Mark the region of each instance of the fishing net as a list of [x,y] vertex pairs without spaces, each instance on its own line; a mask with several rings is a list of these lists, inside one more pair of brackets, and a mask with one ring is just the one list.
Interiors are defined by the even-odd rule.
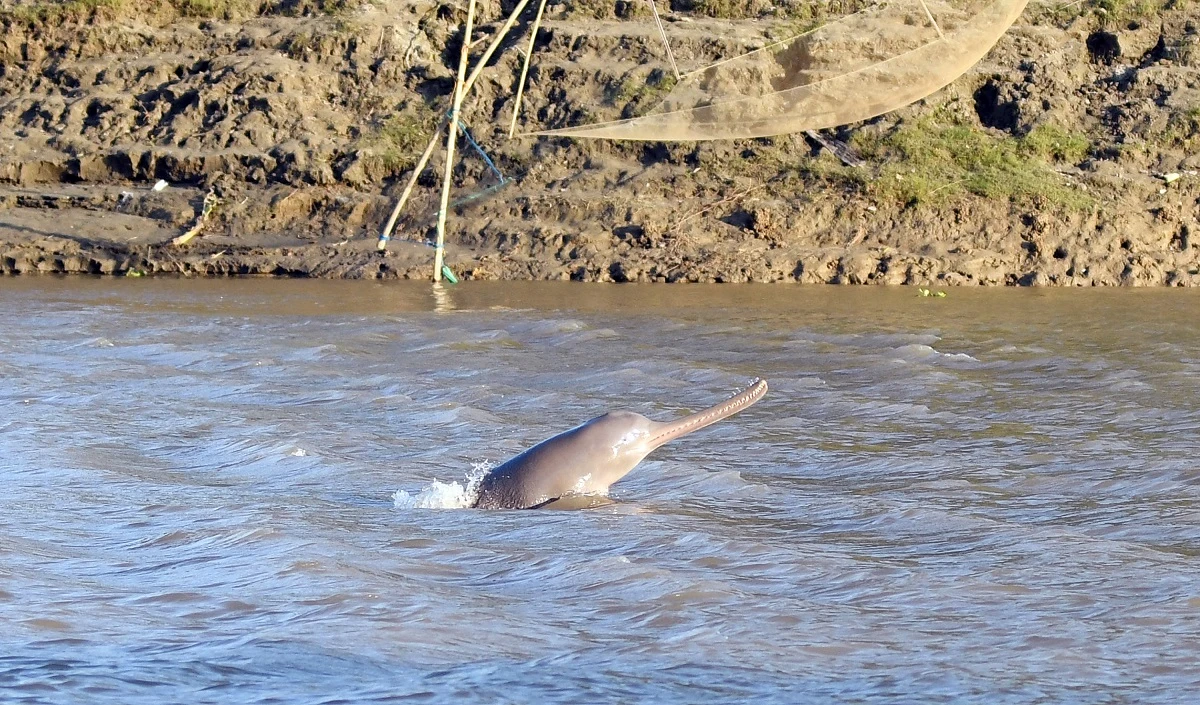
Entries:
[[1028,0],[897,0],[876,5],[806,33],[685,75],[652,114],[629,119],[540,132],[534,134],[587,138],[668,141],[688,141],[761,137],[828,128],[864,120],[902,107],[942,89],[980,60],[1022,12]]

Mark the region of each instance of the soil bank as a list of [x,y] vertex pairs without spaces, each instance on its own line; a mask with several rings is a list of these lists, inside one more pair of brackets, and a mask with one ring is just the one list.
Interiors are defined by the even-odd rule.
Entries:
[[[756,281],[947,285],[1200,285],[1200,92],[1199,7],[1184,4],[1105,2],[1033,5],[979,65],[948,88],[897,113],[823,134],[855,149],[865,165],[850,168],[802,135],[736,142],[669,144],[506,137],[532,5],[467,102],[463,120],[510,183],[493,192],[496,176],[469,146],[455,169],[455,208],[450,219],[448,263],[461,278],[611,281]],[[266,275],[359,278],[427,278],[441,156],[432,161],[386,255],[375,252],[377,234],[452,92],[464,8],[450,2],[317,0],[0,0],[0,273]],[[648,110],[671,84],[657,31],[638,3],[589,1],[548,5],[523,103],[523,131],[632,115]],[[668,34],[682,68],[755,49],[814,18],[816,4],[679,0],[663,8]],[[516,3],[482,3],[476,57]],[[219,199],[200,235],[181,247],[169,241],[194,224],[208,193]]]

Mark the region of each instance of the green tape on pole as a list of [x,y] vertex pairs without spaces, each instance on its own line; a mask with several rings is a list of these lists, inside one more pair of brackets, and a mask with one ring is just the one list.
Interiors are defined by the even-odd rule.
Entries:
[[452,284],[456,284],[460,282],[452,271],[447,265],[443,265],[441,271],[444,278]]

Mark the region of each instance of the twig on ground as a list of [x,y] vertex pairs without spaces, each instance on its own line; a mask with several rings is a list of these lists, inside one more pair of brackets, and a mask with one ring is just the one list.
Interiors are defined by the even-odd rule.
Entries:
[[724,204],[734,201],[768,185],[773,179],[745,189],[715,202],[700,210],[687,215],[677,221],[664,232],[671,233],[688,221],[692,219],[700,216]]

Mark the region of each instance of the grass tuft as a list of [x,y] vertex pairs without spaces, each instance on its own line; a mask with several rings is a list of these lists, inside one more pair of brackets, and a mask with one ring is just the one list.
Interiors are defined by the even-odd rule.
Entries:
[[1069,131],[1055,125],[1044,124],[1036,126],[1027,134],[1017,140],[1019,151],[1029,157],[1039,157],[1045,160],[1061,163],[1077,164],[1085,160],[1092,154],[1094,144],[1082,133]]
[[1092,199],[1069,185],[1053,167],[1054,163],[1079,163],[1091,153],[1092,145],[1084,136],[1053,126],[1040,126],[1023,137],[1000,136],[976,126],[962,123],[936,113],[900,125],[881,136],[859,132],[852,140],[852,145],[867,162],[879,165],[874,171],[833,166],[826,160],[816,160],[804,171],[819,178],[850,183],[866,194],[882,200],[894,200],[909,206],[940,202],[966,194],[1022,202],[1039,201],[1074,209],[1085,209],[1091,205]]
[[414,167],[436,125],[435,115],[429,111],[413,112],[409,111],[397,114],[389,118],[375,129],[359,139],[358,147],[371,151],[381,167],[392,174],[398,174]]
[[1167,11],[1186,8],[1192,0],[1092,0],[1080,6],[1090,5],[1092,11],[1097,18],[1100,26],[1112,29],[1123,28],[1133,22],[1141,24],[1158,21],[1163,13]]
[[1200,106],[1190,108],[1184,111],[1172,113],[1168,121],[1166,128],[1162,134],[1156,141],[1167,147],[1181,148],[1190,150],[1200,147]]
[[637,111],[652,104],[656,104],[675,87],[677,80],[671,75],[660,69],[654,69],[647,75],[636,72],[628,74],[612,95],[611,102],[615,105],[626,106],[632,111]]

